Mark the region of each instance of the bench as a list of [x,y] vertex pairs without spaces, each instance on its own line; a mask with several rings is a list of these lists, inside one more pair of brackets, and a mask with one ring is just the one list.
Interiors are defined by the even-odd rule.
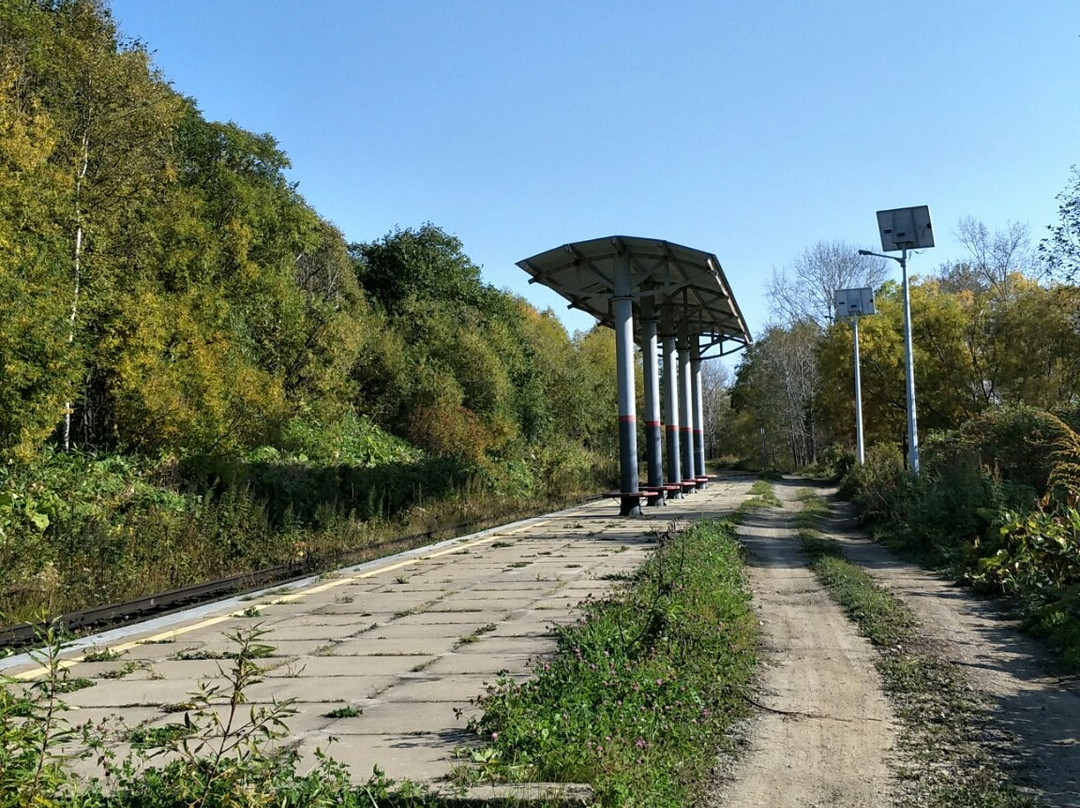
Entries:
[[661,506],[666,504],[666,487],[662,486],[642,486],[641,490],[647,494],[647,504],[650,506]]
[[656,495],[652,492],[642,490],[635,492],[608,491],[603,495],[606,497],[620,500],[620,515],[640,515],[640,505],[642,500]]

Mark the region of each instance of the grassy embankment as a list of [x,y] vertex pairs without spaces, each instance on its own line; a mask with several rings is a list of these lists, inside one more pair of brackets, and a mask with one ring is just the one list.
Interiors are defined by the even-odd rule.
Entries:
[[755,664],[756,630],[742,569],[741,551],[730,523],[700,523],[682,533],[662,535],[653,557],[609,599],[584,602],[580,621],[559,631],[559,652],[554,660],[540,664],[534,679],[521,685],[501,681],[479,700],[485,714],[474,726],[488,746],[472,756],[482,765],[461,772],[468,780],[501,779],[592,783],[600,806],[647,805],[657,807],[690,805],[715,759],[706,751],[721,749],[733,721],[746,713],[746,693]]

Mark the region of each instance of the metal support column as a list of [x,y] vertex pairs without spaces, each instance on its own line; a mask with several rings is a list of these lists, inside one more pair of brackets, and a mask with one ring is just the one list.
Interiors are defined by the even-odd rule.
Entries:
[[680,444],[682,459],[682,480],[689,482],[695,480],[695,472],[693,438],[693,399],[690,339],[688,335],[682,334],[679,340],[680,411]]
[[706,476],[705,465],[704,418],[702,384],[702,365],[699,336],[694,336],[691,342],[691,368],[693,403],[693,431],[695,455],[695,469],[699,482],[699,488],[704,487],[706,480],[700,479]]
[[[670,483],[679,484],[682,480],[680,465],[679,393],[676,339],[670,309],[664,311],[663,324],[663,358],[664,412],[666,439],[667,465],[667,477]],[[681,498],[681,488],[673,494],[673,498]]]
[[635,496],[639,491],[634,372],[633,304],[630,255],[624,252],[618,256],[615,264],[613,290],[613,310],[615,322],[620,449],[620,492],[624,495],[620,499],[620,516],[640,515],[639,497]]
[[908,457],[909,473],[918,476],[920,469],[920,463],[918,441],[912,338],[910,300],[907,267],[908,249],[903,249],[900,261],[902,274],[905,363],[908,445]]
[[861,395],[861,378],[859,336],[859,315],[852,318],[853,325],[854,363],[855,404],[856,410],[856,460],[859,465],[864,465],[865,459],[862,404]]
[[657,494],[648,498],[649,504],[664,505],[661,425],[659,383],[657,322],[653,296],[646,296],[641,301],[642,321],[642,340],[645,418],[645,432],[648,487]]

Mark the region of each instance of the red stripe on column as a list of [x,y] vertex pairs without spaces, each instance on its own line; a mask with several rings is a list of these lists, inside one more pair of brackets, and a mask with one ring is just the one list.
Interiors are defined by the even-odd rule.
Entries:
[[648,427],[654,427],[658,428],[661,427],[662,423],[661,421],[644,421],[645,425]]
[[621,423],[636,423],[636,416],[632,414],[628,415],[620,415],[619,419]]
[[678,433],[679,429],[678,425],[668,424],[665,430],[669,433]]

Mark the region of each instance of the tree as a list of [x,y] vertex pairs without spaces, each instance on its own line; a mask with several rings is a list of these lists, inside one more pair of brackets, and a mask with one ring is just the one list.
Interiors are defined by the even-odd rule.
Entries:
[[969,216],[961,219],[955,231],[956,236],[969,252],[972,260],[967,265],[970,272],[1001,296],[1007,299],[1011,293],[1010,280],[1015,275],[1026,275],[1031,271],[1033,264],[1028,225],[1016,222],[1009,222],[1004,230],[998,230],[991,234],[984,223]]
[[713,457],[723,453],[731,453],[733,448],[731,398],[732,375],[727,366],[718,360],[702,362],[701,382],[704,432],[707,455]]
[[1080,167],[1073,165],[1067,186],[1059,195],[1058,223],[1049,227],[1050,235],[1042,240],[1037,250],[1051,276],[1064,283],[1075,283],[1080,275]]
[[360,283],[369,296],[391,312],[411,297],[433,300],[444,300],[457,304],[477,304],[483,292],[480,270],[463,252],[460,240],[430,223],[426,223],[418,229],[397,229],[378,241],[350,246]]
[[816,323],[805,321],[786,328],[770,327],[764,336],[745,351],[736,373],[736,382],[732,392],[732,407],[738,412],[751,413],[754,429],[763,429],[774,439],[780,435],[792,463],[798,468],[815,462],[819,440],[816,422],[816,390],[818,382],[817,345],[819,335]]
[[0,299],[4,300],[0,313],[0,454],[10,453],[27,458],[53,430],[69,393],[63,381],[72,376],[72,354],[66,347],[67,303],[55,292],[67,283],[67,251],[63,231],[53,212],[70,193],[70,176],[50,160],[60,137],[54,120],[34,94],[27,91],[24,80],[28,46],[25,40],[10,38],[27,20],[0,14],[0,40]]
[[834,294],[837,289],[867,287],[876,289],[887,277],[887,261],[878,257],[858,255],[858,247],[840,241],[828,242],[822,241],[800,253],[790,266],[775,270],[767,291],[774,313],[782,324],[791,324],[804,321],[812,322],[821,330],[826,328],[834,316]]

